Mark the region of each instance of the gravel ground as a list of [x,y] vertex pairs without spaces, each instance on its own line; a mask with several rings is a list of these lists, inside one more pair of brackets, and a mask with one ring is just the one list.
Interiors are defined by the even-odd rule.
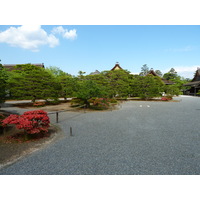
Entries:
[[[59,124],[65,135],[62,139],[56,141],[45,148],[37,151],[13,164],[0,170],[0,174],[41,175],[70,175],[75,174],[88,175],[114,175],[118,174],[123,175],[154,175],[158,174],[173,175],[179,174],[183,175],[188,174],[192,175],[196,174],[200,175],[200,125],[199,121],[200,109],[200,98],[196,97],[182,97],[175,98],[181,102],[158,102],[130,101],[123,103],[121,109],[107,112],[90,112],[86,113],[80,112],[64,112],[59,114]],[[70,127],[73,127],[73,136],[70,136]],[[50,117],[55,121],[55,115]]]

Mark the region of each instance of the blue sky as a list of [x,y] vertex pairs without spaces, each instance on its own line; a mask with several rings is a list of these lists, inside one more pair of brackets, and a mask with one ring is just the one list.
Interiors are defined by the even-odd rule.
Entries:
[[121,67],[128,70],[133,73],[139,73],[143,64],[147,64],[148,68],[158,69],[165,73],[173,67],[180,75],[186,78],[192,78],[195,71],[200,65],[200,26],[184,25],[108,25],[53,25],[37,26],[33,25],[25,26],[14,26],[0,25],[0,58],[2,64],[44,63],[45,67],[56,66],[64,71],[73,75],[77,75],[79,71],[83,71],[87,74],[96,70],[102,71],[109,70],[114,66],[116,62],[119,62]]

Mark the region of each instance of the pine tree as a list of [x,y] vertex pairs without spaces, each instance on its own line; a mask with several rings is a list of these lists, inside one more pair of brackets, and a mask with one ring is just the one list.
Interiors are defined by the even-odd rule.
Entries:
[[6,71],[0,62],[0,103],[3,103],[5,101],[6,95],[6,91],[7,83],[8,75]]
[[58,82],[55,77],[54,77],[47,71],[43,68],[29,64],[24,64],[26,65],[20,65],[16,66],[16,70],[13,71],[11,76],[9,80],[9,85],[10,91],[12,95],[13,96],[18,99],[31,99],[34,103],[36,99],[44,99],[46,100],[50,98],[51,99],[57,99],[61,88],[60,84]]

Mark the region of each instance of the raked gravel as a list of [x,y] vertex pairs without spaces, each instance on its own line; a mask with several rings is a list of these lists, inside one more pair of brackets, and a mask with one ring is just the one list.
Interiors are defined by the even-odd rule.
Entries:
[[[187,97],[181,96],[174,99],[181,102],[159,102],[137,101],[130,101],[124,102],[119,110],[96,112],[64,112],[59,114],[59,125],[63,131],[64,137],[42,149],[31,154],[11,165],[0,170],[1,175],[11,174],[14,175],[18,174],[23,175],[71,175],[75,174],[86,175],[149,175],[164,174],[169,175],[184,174],[200,174],[200,98],[196,97]],[[73,131],[73,136],[70,136],[70,126]],[[51,115],[51,120],[55,122],[55,116]]]

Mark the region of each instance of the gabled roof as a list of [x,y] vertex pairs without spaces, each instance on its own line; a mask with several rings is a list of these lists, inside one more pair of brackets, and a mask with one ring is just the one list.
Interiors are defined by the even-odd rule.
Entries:
[[[22,64],[3,64],[4,68],[8,70],[9,71],[15,70],[15,68],[14,67],[18,65],[24,65]],[[44,63],[35,63],[37,64],[26,63],[29,64],[43,68],[44,68]]]
[[198,87],[196,86],[200,85],[200,68],[198,67],[194,75],[194,77],[191,82],[189,82],[183,85],[185,86]]
[[151,75],[155,76],[159,76],[152,68],[147,75],[153,74]]
[[191,82],[200,81],[200,68],[198,67],[195,73],[194,77]]
[[175,83],[173,82],[172,81],[161,78],[152,68],[147,75],[150,75],[151,73],[151,75],[160,77],[162,81],[163,81],[165,85],[171,85]]
[[120,66],[118,62],[117,61],[115,65],[111,70],[111,71],[118,70],[123,70]]
[[100,73],[97,69],[95,72],[91,72],[90,75],[95,75],[100,74]]

